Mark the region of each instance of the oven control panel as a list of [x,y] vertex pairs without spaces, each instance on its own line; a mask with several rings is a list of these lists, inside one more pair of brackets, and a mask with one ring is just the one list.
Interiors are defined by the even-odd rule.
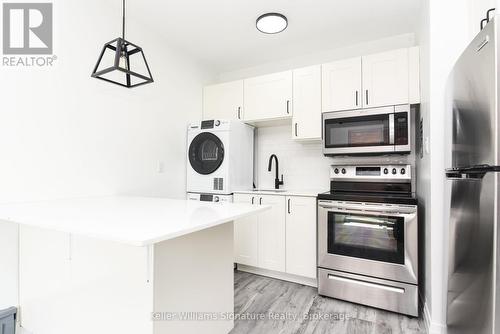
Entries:
[[356,179],[363,180],[367,179],[372,180],[407,180],[405,181],[411,180],[412,173],[411,165],[339,165],[331,165],[330,175],[331,179],[349,179],[351,180]]

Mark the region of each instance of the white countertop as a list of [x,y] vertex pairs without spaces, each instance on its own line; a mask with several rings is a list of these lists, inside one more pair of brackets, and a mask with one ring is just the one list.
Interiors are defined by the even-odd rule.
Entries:
[[0,220],[90,237],[119,242],[137,246],[146,246],[223,224],[242,217],[266,210],[270,206],[253,206],[248,204],[232,203],[228,204],[160,198],[114,196],[110,197],[99,197],[57,200],[0,205]]
[[244,194],[267,195],[291,196],[314,197],[316,197],[321,193],[327,192],[329,190],[320,190],[316,189],[310,190],[291,190],[279,191],[277,192],[272,189],[258,189],[258,190],[236,191],[234,193]]

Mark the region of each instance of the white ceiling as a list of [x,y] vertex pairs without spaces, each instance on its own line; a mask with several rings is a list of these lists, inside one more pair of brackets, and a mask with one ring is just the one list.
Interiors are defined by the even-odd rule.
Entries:
[[[218,72],[225,72],[306,54],[331,50],[336,48],[400,34],[415,32],[420,10],[419,0],[128,0],[128,16],[141,21],[160,32],[171,46],[181,49]],[[256,31],[255,21],[258,16],[267,12],[279,12],[288,17],[289,25],[286,31],[277,35],[266,35]]]

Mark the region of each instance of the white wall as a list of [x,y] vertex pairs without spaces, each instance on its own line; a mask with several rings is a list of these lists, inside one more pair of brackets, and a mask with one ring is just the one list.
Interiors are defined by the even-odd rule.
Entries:
[[[0,203],[67,197],[119,194],[154,196],[183,197],[185,192],[185,138],[187,122],[201,119],[202,87],[213,76],[189,58],[171,49],[162,38],[133,17],[134,6],[144,5],[140,2],[130,2],[127,39],[138,44],[143,48],[156,82],[152,84],[130,90],[91,78],[90,75],[103,45],[120,34],[120,2],[110,3],[97,0],[54,0],[54,53],[59,57],[53,68],[0,68],[0,86],[2,105],[0,112]],[[15,228],[1,224],[0,230],[0,303],[17,304],[14,293],[17,271],[17,242]],[[159,161],[165,166],[162,174],[158,172]]]
[[[272,173],[267,171],[269,155],[274,154],[278,155],[280,174],[284,174],[284,188],[292,190],[302,190],[325,191],[329,190],[329,166],[338,163],[350,163],[352,159],[336,158],[328,158],[323,156],[321,142],[298,142],[292,140],[291,124],[287,125],[258,128],[256,132],[255,151],[255,178],[256,186],[260,188],[270,188],[274,187],[275,170],[273,165]],[[250,68],[220,74],[217,82],[231,81],[264,74],[276,72],[358,56],[400,48],[414,46],[416,42],[414,34],[406,34],[360,44],[353,45],[348,47],[306,56],[291,58]],[[364,161],[395,162],[408,163],[408,157],[396,157],[378,159],[368,158],[357,158],[353,161]]]
[[448,216],[444,174],[445,162],[446,138],[450,136],[449,129],[446,122],[445,93],[447,80],[454,63],[479,29],[479,22],[485,15],[485,10],[496,5],[494,0],[458,0],[435,1],[427,0],[422,2],[422,20],[417,36],[421,49],[421,67],[422,97],[421,110],[424,122],[424,136],[429,142],[429,151],[425,152],[424,157],[419,163],[420,177],[418,181],[419,199],[425,223],[425,243],[424,247],[425,257],[425,316],[429,326],[430,333],[446,333],[447,247],[447,226]]
[[219,74],[218,82],[222,82],[235,80],[276,72],[313,65],[368,54],[382,52],[389,50],[408,47],[416,45],[415,34],[403,34],[373,41],[356,44],[346,47],[331,50],[319,53],[310,54],[297,57],[292,57],[275,62],[268,63],[257,66]]

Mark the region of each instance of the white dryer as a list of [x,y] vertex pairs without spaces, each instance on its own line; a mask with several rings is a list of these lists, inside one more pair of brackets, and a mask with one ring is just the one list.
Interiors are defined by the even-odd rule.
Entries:
[[187,192],[215,194],[231,194],[235,191],[252,189],[253,183],[254,128],[239,121],[215,120],[207,120],[199,123],[190,124],[188,128],[187,177]]

